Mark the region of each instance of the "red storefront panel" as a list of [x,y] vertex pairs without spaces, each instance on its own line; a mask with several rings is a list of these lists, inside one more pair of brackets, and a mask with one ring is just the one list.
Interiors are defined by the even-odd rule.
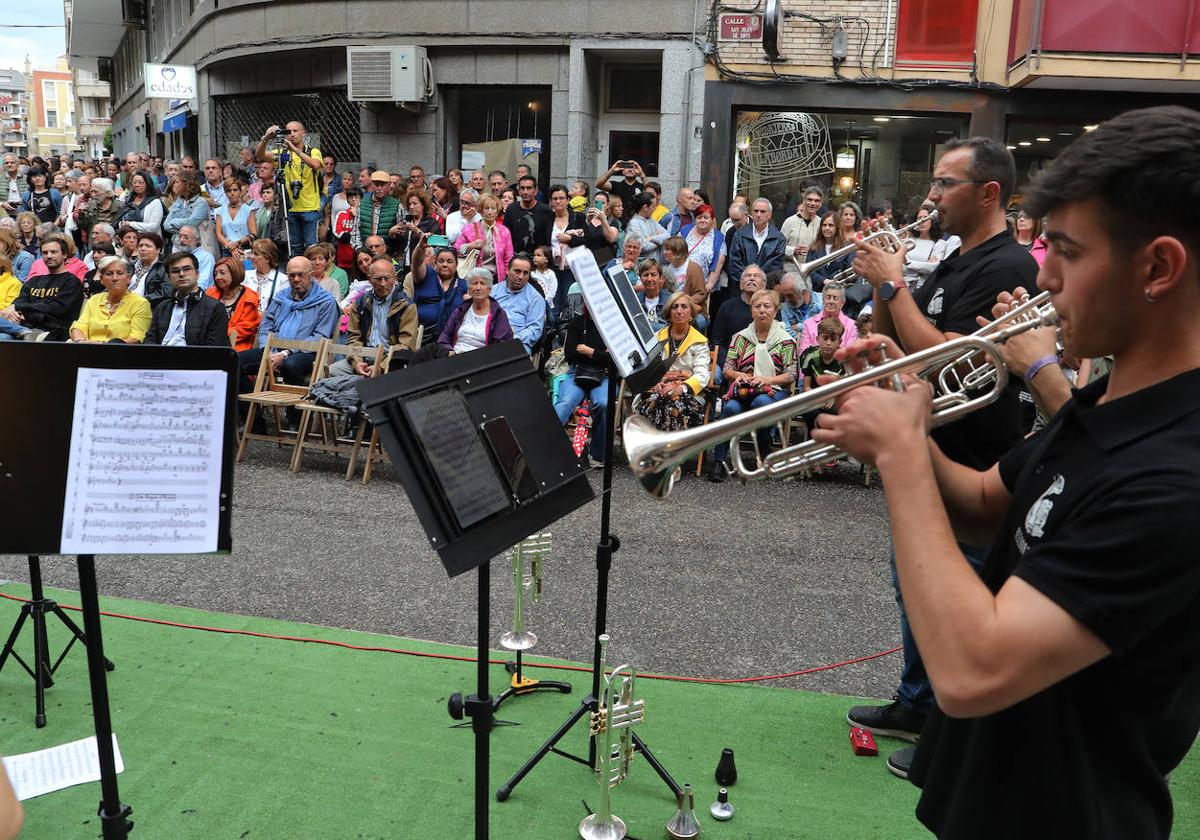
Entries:
[[[1011,62],[1031,49],[1049,52],[1068,52],[1122,54],[1159,54],[1174,55],[1197,51],[1200,44],[1200,0],[1159,0],[1149,3],[1144,0],[1039,0],[1018,0],[1014,5],[1009,57]],[[1040,38],[1038,30],[1036,10],[1041,5]]]
[[978,4],[977,0],[900,0],[897,26],[896,53],[897,60],[903,62],[972,62],[974,55]]

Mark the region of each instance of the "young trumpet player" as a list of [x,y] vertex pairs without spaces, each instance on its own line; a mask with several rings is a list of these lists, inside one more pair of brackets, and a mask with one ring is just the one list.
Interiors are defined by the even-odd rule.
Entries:
[[[1046,220],[1047,254],[1037,284],[1051,294],[1066,351],[1081,358],[1114,357],[1111,373],[1074,392],[1047,427],[983,470],[955,463],[928,437],[931,393],[925,382],[909,378],[903,391],[859,387],[841,399],[837,416],[823,415],[813,436],[877,466],[887,496],[901,593],[938,702],[918,742],[909,778],[922,789],[916,816],[940,838],[1168,838],[1173,820],[1169,778],[1200,730],[1200,565],[1195,558],[1200,487],[1200,234],[1192,216],[1200,198],[1200,113],[1174,106],[1128,112],[1081,136],[1036,178],[1024,205]],[[993,544],[980,578],[968,565],[956,541]],[[861,366],[855,355],[881,343],[877,335],[840,352],[850,367]],[[1039,345],[1014,343],[1034,381],[1041,375],[1028,357]]]

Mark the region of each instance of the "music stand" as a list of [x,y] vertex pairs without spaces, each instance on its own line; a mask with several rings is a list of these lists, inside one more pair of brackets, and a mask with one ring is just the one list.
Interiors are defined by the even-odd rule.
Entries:
[[[186,552],[231,550],[233,461],[236,418],[237,355],[229,348],[173,348],[146,346],[0,342],[0,390],[21,396],[26,410],[0,413],[0,487],[7,502],[0,510],[0,554],[76,554],[102,795],[98,811],[104,840],[124,840],[133,826],[130,807],[121,803],[117,782],[95,570],[95,553],[178,554],[193,526],[197,535]],[[125,438],[105,430],[106,423],[122,429]],[[188,506],[186,513],[176,513],[175,506]],[[88,520],[88,513],[104,514]]]
[[[617,379],[623,377],[633,393],[639,393],[660,380],[673,360],[662,358],[662,347],[619,264],[606,273],[600,271],[590,250],[579,248],[567,256],[567,263],[580,285],[590,314],[610,351],[604,436],[605,452],[602,476],[600,532],[596,548],[597,585],[591,694],[582,699],[575,711],[495,794],[498,801],[506,801],[516,786],[537,764],[551,752],[594,769],[596,765],[596,737],[589,732],[587,760],[558,748],[557,743],[579,722],[597,710],[600,696],[602,655],[600,636],[606,633],[608,585],[613,554],[620,548],[620,540],[610,530],[615,428],[613,417],[617,409]],[[633,744],[677,798],[682,789],[639,736],[632,733]]]
[[362,381],[356,386],[429,540],[451,577],[476,568],[478,596],[476,692],[463,703],[475,734],[475,838],[485,840],[488,835],[488,750],[495,709],[488,685],[490,619],[489,559],[591,500],[594,495],[549,402],[545,388],[519,341],[506,341],[466,353],[408,367],[376,379]]

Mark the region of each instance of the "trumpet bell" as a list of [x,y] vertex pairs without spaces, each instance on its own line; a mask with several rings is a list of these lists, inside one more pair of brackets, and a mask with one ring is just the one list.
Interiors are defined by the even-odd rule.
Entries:
[[618,817],[612,814],[607,821],[600,821],[597,814],[591,814],[582,820],[579,827],[580,836],[585,840],[623,840],[627,835],[625,823]]
[[538,640],[536,635],[531,631],[523,630],[519,632],[510,631],[503,634],[500,640],[500,645],[506,649],[514,652],[528,650],[536,646]]
[[681,468],[665,459],[661,443],[661,433],[648,418],[634,413],[623,423],[623,445],[629,461],[642,486],[652,495],[659,498],[666,498],[681,474]]

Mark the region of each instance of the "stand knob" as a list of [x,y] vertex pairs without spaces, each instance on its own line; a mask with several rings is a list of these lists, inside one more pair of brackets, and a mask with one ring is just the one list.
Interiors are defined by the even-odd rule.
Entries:
[[462,720],[464,717],[464,710],[465,706],[463,694],[460,692],[455,692],[448,697],[447,710],[451,718],[455,720]]

